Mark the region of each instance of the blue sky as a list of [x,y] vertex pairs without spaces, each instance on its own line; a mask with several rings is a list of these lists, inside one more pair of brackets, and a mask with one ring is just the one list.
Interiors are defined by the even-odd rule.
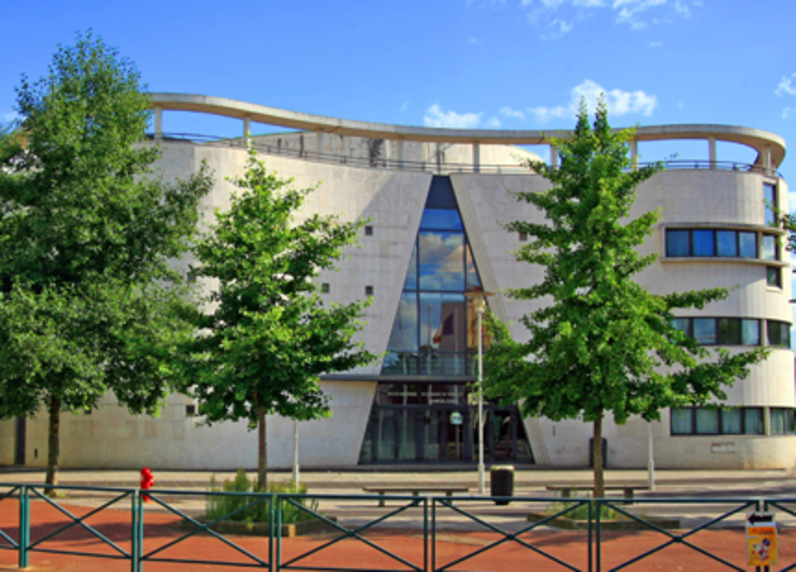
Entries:
[[[314,114],[398,124],[517,129],[572,128],[575,103],[582,94],[593,100],[601,90],[607,93],[613,126],[679,123],[717,123],[756,127],[777,133],[796,146],[796,41],[792,32],[796,2],[772,0],[759,5],[739,0],[435,0],[391,2],[297,0],[157,1],[75,0],[71,2],[32,0],[7,5],[0,20],[0,121],[13,118],[15,89],[23,72],[35,79],[44,75],[58,43],[73,44],[76,33],[89,28],[136,63],[150,90],[216,95]],[[241,129],[236,121],[173,112],[165,116],[165,131],[235,136]],[[677,151],[680,159],[707,158],[706,144],[697,142],[668,147],[641,146],[642,157],[656,160]],[[752,160],[750,153],[733,145],[719,146],[719,159]],[[796,170],[796,161],[787,158],[781,169],[787,180]]]
[[[34,79],[44,75],[57,43],[72,44],[76,33],[90,28],[136,63],[150,90],[210,94],[310,113],[386,123],[516,129],[572,128],[574,105],[581,93],[592,99],[602,90],[608,94],[613,126],[677,123],[717,123],[750,126],[775,132],[796,145],[796,65],[792,24],[796,19],[796,2],[773,0],[760,5],[738,0],[415,0],[371,2],[348,0],[175,1],[171,0],[129,2],[78,0],[72,2],[32,0],[7,5],[0,20],[0,120],[13,117],[14,89],[22,72]],[[240,132],[238,122],[173,113],[166,116],[166,131],[232,135]],[[679,158],[706,158],[706,146],[701,143],[678,145]],[[750,159],[743,150],[719,147],[720,159]],[[654,160],[672,150],[641,147],[641,154]],[[782,173],[796,173],[796,162],[786,158]]]

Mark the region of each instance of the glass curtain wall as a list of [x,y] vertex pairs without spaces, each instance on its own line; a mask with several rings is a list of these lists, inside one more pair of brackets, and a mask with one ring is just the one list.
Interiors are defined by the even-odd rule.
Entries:
[[[476,376],[478,335],[477,316],[464,293],[482,290],[450,179],[434,175],[410,260],[382,371],[391,380],[379,383],[360,457],[361,462],[473,461],[477,443],[477,397],[466,384]],[[505,407],[487,403],[485,410],[485,446],[487,460],[532,461],[531,451],[517,406]],[[488,346],[489,340],[486,334],[483,342]]]

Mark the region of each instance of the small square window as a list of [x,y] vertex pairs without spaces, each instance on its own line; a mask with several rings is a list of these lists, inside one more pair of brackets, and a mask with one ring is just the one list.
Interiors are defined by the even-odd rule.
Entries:
[[330,284],[328,283],[322,283],[321,286],[321,293],[329,293],[330,291]]
[[740,256],[744,258],[757,258],[757,233],[751,232],[739,232]]
[[747,345],[760,345],[760,321],[755,319],[741,319],[742,327],[741,326],[742,334],[742,344]]
[[693,334],[698,343],[702,345],[714,345],[717,343],[716,328],[716,320],[712,318],[707,319],[703,318],[695,318],[693,321]]
[[738,237],[736,231],[721,231],[717,231],[717,236],[718,256],[723,257],[738,257]]
[[189,272],[186,277],[186,279],[188,284],[192,284],[196,283],[196,276],[193,272]]
[[191,417],[195,416],[196,412],[196,407],[194,404],[190,404],[185,406],[185,411],[186,417]]
[[766,275],[767,285],[773,287],[782,288],[781,269],[777,267],[766,267]]
[[374,294],[374,287],[371,285],[366,285],[365,288],[365,295],[369,296],[373,296]]
[[374,227],[369,225],[364,227],[364,232],[366,236],[373,236],[374,232]]
[[525,232],[519,232],[519,241],[522,242],[526,242],[528,239],[528,234]]
[[714,256],[716,255],[715,246],[715,234],[713,230],[693,230],[693,255],[699,257]]
[[668,230],[666,234],[667,244],[667,257],[681,257],[690,256],[690,232],[687,230]]

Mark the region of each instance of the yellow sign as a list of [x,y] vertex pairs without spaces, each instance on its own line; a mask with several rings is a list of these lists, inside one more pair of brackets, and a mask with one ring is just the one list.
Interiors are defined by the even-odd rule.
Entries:
[[748,566],[765,566],[776,565],[778,561],[778,540],[776,524],[773,513],[754,512],[747,514],[746,525]]

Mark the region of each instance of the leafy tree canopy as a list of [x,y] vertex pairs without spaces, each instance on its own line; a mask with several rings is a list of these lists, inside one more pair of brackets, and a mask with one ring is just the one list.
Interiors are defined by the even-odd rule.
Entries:
[[244,192],[233,197],[230,211],[216,214],[216,222],[194,250],[199,263],[194,273],[209,280],[214,289],[208,300],[207,310],[196,318],[200,334],[194,346],[197,357],[189,391],[200,400],[199,410],[209,422],[246,419],[252,428],[260,426],[260,482],[265,483],[265,414],[275,413],[301,421],[330,415],[326,396],[319,389],[320,374],[347,371],[375,359],[351,338],[362,328],[359,320],[369,302],[360,301],[349,304],[324,304],[314,281],[320,271],[333,268],[346,246],[353,244],[364,221],[340,224],[334,217],[315,214],[298,221],[296,217],[311,189],[297,190],[291,187],[291,182],[268,172],[252,151],[244,176],[231,181]]
[[90,408],[109,390],[134,412],[154,413],[175,379],[170,364],[177,340],[191,334],[189,294],[170,261],[186,251],[198,218],[197,205],[213,184],[205,166],[186,180],[164,184],[151,169],[161,151],[143,140],[150,113],[136,67],[90,33],[78,36],[75,47],[59,47],[46,77],[32,84],[24,75],[17,91],[17,111],[21,118],[17,130],[0,138],[0,349],[9,359],[0,364],[0,417],[33,415],[45,404],[50,412],[49,482],[58,461],[58,412]]
[[595,469],[601,460],[598,448],[603,416],[609,411],[620,425],[636,413],[648,420],[660,419],[660,409],[726,399],[723,388],[748,375],[748,366],[766,357],[766,348],[733,354],[718,348],[714,355],[673,326],[675,309],[700,308],[729,294],[722,288],[654,296],[633,280],[636,274],[654,262],[656,255],[640,256],[637,249],[651,234],[660,214],[654,211],[630,220],[637,185],[662,169],[661,164],[631,169],[627,143],[633,136],[633,129],[614,133],[609,126],[605,104],[599,104],[592,129],[583,103],[572,138],[554,141],[562,157],[559,169],[534,160],[527,166],[553,184],[547,191],[517,193],[517,199],[537,207],[545,216],[545,222],[514,221],[504,225],[508,231],[526,233],[532,240],[515,254],[518,261],[543,266],[544,281],[508,292],[510,297],[520,300],[549,299],[541,308],[521,318],[530,333],[530,339],[523,343],[512,340],[505,325],[493,321],[497,341],[488,352],[487,392],[492,396],[519,403],[524,414],[555,419],[578,418],[595,423]]

